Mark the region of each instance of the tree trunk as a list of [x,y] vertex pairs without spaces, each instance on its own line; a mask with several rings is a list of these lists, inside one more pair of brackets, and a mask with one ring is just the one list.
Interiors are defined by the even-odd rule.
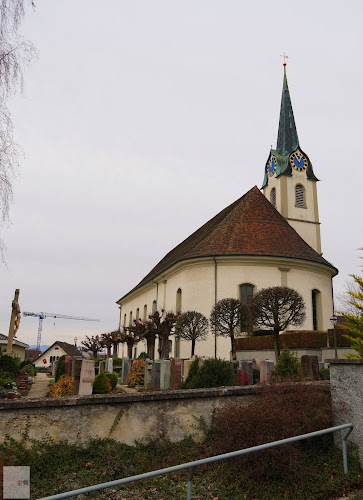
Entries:
[[128,358],[131,359],[132,359],[132,353],[133,343],[128,343],[127,346]]
[[110,358],[111,356],[111,346],[107,346],[107,357]]
[[116,341],[113,345],[113,353],[112,357],[115,358],[117,357],[117,350],[118,344]]
[[97,359],[98,355],[97,356],[98,352],[97,350],[93,350],[92,353],[94,358]]
[[193,356],[195,351],[195,342],[196,342],[194,338],[192,341],[191,356]]
[[236,360],[235,342],[235,341],[233,333],[230,338],[231,338],[231,342],[232,358],[234,360]]
[[169,359],[169,335],[163,335],[159,336],[159,351],[160,359]]
[[275,349],[276,364],[279,360],[280,354],[279,337],[279,332],[274,332],[274,351]]
[[151,359],[154,359],[155,355],[155,338],[151,339],[147,339],[147,353]]

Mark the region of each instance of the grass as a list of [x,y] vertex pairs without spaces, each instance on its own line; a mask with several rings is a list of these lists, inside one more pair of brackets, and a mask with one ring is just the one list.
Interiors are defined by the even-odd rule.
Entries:
[[[85,446],[70,444],[65,441],[58,443],[47,437],[40,441],[29,440],[26,434],[20,443],[8,437],[0,447],[0,466],[7,465],[31,465],[31,498],[36,498],[113,480],[194,460],[216,454],[211,442],[195,443],[189,438],[176,444],[165,441],[156,441],[145,445],[139,444],[131,447],[110,439],[93,439]],[[350,450],[349,463],[349,474],[344,476],[341,450],[334,447],[331,439],[302,446],[304,474],[295,476],[290,474],[258,482],[244,473],[243,464],[235,464],[230,460],[199,468],[193,479],[193,498],[204,499],[252,499],[256,500],[285,499],[325,499],[336,498],[356,489],[363,488],[363,473],[354,450]],[[130,484],[123,487],[107,489],[78,498],[111,499],[154,499],[172,500],[186,497],[188,471],[176,473]]]

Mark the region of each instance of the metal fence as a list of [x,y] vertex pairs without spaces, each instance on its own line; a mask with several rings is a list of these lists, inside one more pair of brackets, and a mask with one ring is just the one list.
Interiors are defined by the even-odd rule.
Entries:
[[342,446],[344,474],[348,473],[348,466],[346,441],[353,428],[353,424],[349,423],[293,437],[260,445],[245,449],[227,453],[174,466],[133,476],[71,491],[42,498],[38,500],[54,500],[63,499],[112,487],[120,486],[120,485],[142,480],[179,471],[186,469],[190,469],[187,485],[187,500],[191,500],[192,488],[192,479],[197,467],[219,461],[243,455],[257,451],[265,450],[271,448],[294,442],[308,439],[347,429],[342,438]]

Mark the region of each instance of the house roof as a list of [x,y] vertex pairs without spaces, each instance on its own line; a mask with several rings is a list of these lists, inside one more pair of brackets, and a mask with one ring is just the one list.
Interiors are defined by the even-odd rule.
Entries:
[[[13,344],[17,345],[21,347],[25,347],[25,348],[29,347],[29,345],[20,341],[15,338],[13,338]],[[3,344],[8,342],[8,336],[5,335],[0,333],[0,343]]]
[[81,354],[79,350],[73,345],[65,342],[57,341],[56,341],[42,353],[41,353],[37,359],[44,356],[50,349],[56,345],[60,347],[65,351],[67,355],[72,356],[80,356]]
[[33,361],[39,357],[41,353],[41,351],[37,349],[26,349],[25,352],[25,357],[26,359],[30,359]]
[[328,266],[337,274],[338,270],[307,244],[265,197],[256,186],[243,196],[227,207],[167,254],[141,281],[130,293],[139,288],[173,265],[181,261],[200,257],[215,256],[268,256],[298,259],[314,262]]

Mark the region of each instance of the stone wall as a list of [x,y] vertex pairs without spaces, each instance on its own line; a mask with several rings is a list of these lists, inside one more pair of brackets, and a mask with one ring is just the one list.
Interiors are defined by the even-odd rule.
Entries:
[[20,439],[23,432],[28,428],[30,438],[40,439],[48,434],[57,441],[65,439],[71,442],[85,443],[91,438],[97,437],[102,438],[112,437],[118,441],[131,445],[137,440],[146,441],[160,437],[164,437],[174,442],[178,441],[189,435],[198,440],[203,434],[203,426],[210,423],[213,410],[227,404],[247,405],[253,398],[258,397],[262,387],[238,387],[209,389],[165,391],[135,394],[80,396],[64,398],[52,398],[0,401],[0,437],[2,441],[7,433],[16,439]]
[[363,466],[363,359],[332,359],[328,361],[330,364],[330,372],[332,392],[332,400],[334,405],[345,405],[345,410],[343,413],[335,412],[335,424],[338,425],[345,423],[353,423],[354,429],[349,438],[349,441],[353,441],[359,448],[360,459]]

